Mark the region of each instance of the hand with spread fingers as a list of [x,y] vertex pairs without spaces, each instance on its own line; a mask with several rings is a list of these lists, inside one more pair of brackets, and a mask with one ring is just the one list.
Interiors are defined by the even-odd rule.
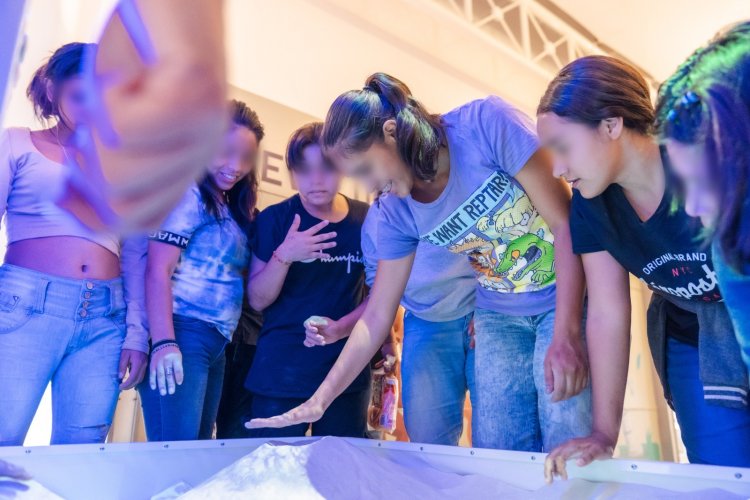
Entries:
[[336,232],[331,232],[319,234],[329,223],[328,221],[323,221],[303,231],[299,231],[301,218],[296,213],[283,243],[276,249],[276,254],[282,261],[291,263],[296,262],[317,259],[327,259],[331,256],[323,251],[336,247],[336,241],[329,241],[335,239],[337,235]]
[[281,428],[304,423],[312,423],[318,421],[323,415],[325,410],[322,404],[318,403],[313,397],[301,405],[281,415],[268,418],[257,418],[245,423],[246,429],[269,428]]
[[580,467],[586,466],[595,460],[608,459],[612,457],[614,450],[614,442],[601,433],[594,432],[590,436],[583,438],[573,439],[559,446],[548,455],[545,462],[545,480],[548,484],[553,482],[555,475],[567,480],[568,478],[566,464],[567,460],[576,459],[576,465]]

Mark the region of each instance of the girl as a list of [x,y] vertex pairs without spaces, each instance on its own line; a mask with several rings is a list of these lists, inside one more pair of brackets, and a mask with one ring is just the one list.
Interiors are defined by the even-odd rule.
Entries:
[[[476,340],[475,367],[478,404],[473,440],[476,446],[520,450],[549,449],[571,437],[586,435],[590,429],[587,369],[582,331],[583,285],[580,261],[571,251],[567,219],[569,192],[563,182],[554,180],[545,154],[541,152],[530,119],[497,97],[471,102],[441,116],[429,114],[401,81],[381,73],[370,76],[364,88],[344,93],[333,103],[326,120],[322,145],[341,171],[366,183],[370,188],[391,194],[381,200],[382,213],[378,228],[378,268],[372,293],[361,320],[355,327],[344,351],[324,382],[308,402],[280,418],[258,421],[254,425],[287,425],[292,422],[315,420],[362,368],[386,336],[411,271],[414,253],[420,240],[468,255],[478,277],[475,322]],[[556,294],[556,270],[560,277]]]
[[[263,312],[264,322],[246,387],[253,393],[252,418],[265,418],[287,411],[302,403],[313,394],[339,355],[353,325],[361,316],[364,291],[364,268],[360,243],[361,229],[367,210],[366,204],[346,197],[339,193],[341,175],[324,159],[319,146],[322,123],[311,123],[294,132],[287,147],[287,165],[299,194],[266,209],[258,217],[254,252],[248,293],[251,307]],[[370,378],[368,369],[360,369],[358,374],[312,426],[312,435],[365,437]],[[287,429],[258,429],[251,431],[250,437],[281,437],[304,436],[310,426],[305,421]],[[306,326],[315,331],[309,333],[322,343],[316,346],[307,339]]]
[[[120,243],[114,235],[93,233],[56,205],[57,198],[63,189],[67,172],[78,153],[73,143],[73,131],[80,121],[86,97],[81,80],[81,64],[84,52],[92,48],[80,43],[71,43],[58,49],[35,74],[27,91],[39,118],[54,121],[50,128],[33,132],[25,128],[10,128],[0,136],[0,211],[6,214],[8,248],[0,273],[0,395],[0,445],[21,445],[47,385],[52,382],[52,444],[103,442],[108,432],[119,392],[118,366],[125,333],[125,309],[118,256]],[[144,362],[144,354],[133,353],[133,363]]]
[[628,271],[640,279],[654,291],[648,315],[648,336],[653,358],[667,398],[676,412],[690,462],[740,466],[750,466],[750,412],[747,407],[747,376],[718,287],[710,256],[698,240],[700,229],[675,200],[668,162],[651,134],[654,114],[646,81],[631,65],[610,57],[592,56],[573,61],[551,82],[538,107],[538,128],[542,142],[551,148],[556,157],[555,174],[569,181],[575,190],[571,211],[571,228],[574,251],[583,255],[589,299],[588,340],[592,375],[594,426],[591,436],[570,442],[555,450],[550,457],[562,469],[565,459],[578,454],[580,465],[611,454],[618,436],[628,366],[630,311]]
[[225,362],[223,351],[238,323],[243,299],[243,273],[249,264],[249,249],[246,235],[252,219],[257,197],[257,183],[254,172],[259,143],[263,138],[264,130],[256,114],[243,103],[232,100],[232,124],[226,136],[224,149],[209,168],[209,172],[200,184],[192,187],[158,231],[149,237],[146,271],[146,308],[152,343],[148,383],[139,386],[149,441],[211,439],[221,393]]
[[675,172],[684,180],[686,212],[691,215],[703,219],[713,243],[712,254],[721,290],[734,325],[746,365],[750,368],[750,315],[746,302],[750,294],[750,194],[747,187],[750,174],[750,66],[750,22],[745,22],[722,34],[706,47],[698,50],[663,86],[658,106],[659,132],[673,161]]

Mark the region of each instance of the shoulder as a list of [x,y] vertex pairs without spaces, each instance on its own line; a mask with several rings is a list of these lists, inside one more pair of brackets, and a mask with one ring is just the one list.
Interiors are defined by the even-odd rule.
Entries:
[[500,97],[495,95],[490,95],[486,97],[470,101],[444,114],[443,119],[448,122],[458,121],[490,116],[494,114],[505,114],[515,112],[520,112],[518,109]]
[[346,197],[349,205],[350,216],[356,221],[361,224],[364,223],[367,216],[370,205],[364,202]]
[[256,233],[259,237],[263,231],[277,225],[282,225],[293,218],[294,214],[298,212],[298,208],[299,200],[297,194],[278,203],[271,205],[260,211],[255,220],[256,228]]
[[23,127],[10,127],[3,129],[0,133],[0,147],[2,147],[4,154],[12,155],[21,153],[29,149],[29,145],[30,129]]

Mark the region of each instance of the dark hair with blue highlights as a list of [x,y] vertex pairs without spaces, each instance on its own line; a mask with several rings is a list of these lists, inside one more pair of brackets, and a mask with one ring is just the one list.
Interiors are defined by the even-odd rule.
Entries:
[[365,151],[376,141],[384,140],[383,125],[387,120],[394,119],[396,123],[396,139],[399,156],[409,166],[416,177],[422,180],[433,180],[436,174],[438,153],[441,146],[446,145],[440,116],[428,112],[421,103],[414,99],[409,88],[397,78],[384,73],[376,73],[367,78],[364,89],[348,91],[338,97],[331,106],[326,117],[321,143],[324,149],[340,148],[341,152],[345,154]]
[[75,42],[64,45],[56,50],[46,63],[36,70],[26,91],[26,95],[33,103],[36,116],[40,119],[61,118],[56,95],[48,96],[48,82],[52,84],[54,90],[58,89],[60,84],[70,79],[81,75],[84,58],[88,52],[92,53],[95,45]]
[[715,238],[727,263],[740,272],[750,261],[750,21],[722,33],[709,44],[695,52],[662,87],[660,92],[658,130],[662,140],[672,140],[686,144],[698,144],[703,146],[712,190],[718,202],[718,214],[710,235]]

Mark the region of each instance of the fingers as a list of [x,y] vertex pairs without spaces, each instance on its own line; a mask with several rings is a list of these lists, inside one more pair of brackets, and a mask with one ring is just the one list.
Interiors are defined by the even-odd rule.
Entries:
[[249,429],[266,428],[283,428],[301,422],[295,422],[287,414],[282,415],[269,418],[263,418],[253,419],[246,423],[245,427]]
[[21,467],[11,463],[0,460],[0,476],[8,477],[13,479],[26,480],[31,479],[31,475],[27,471]]
[[320,334],[318,328],[313,326],[307,327],[305,332],[306,336],[305,341],[303,342],[305,346],[309,347],[320,346],[326,345],[326,340],[324,336]]
[[288,231],[287,235],[297,232],[300,226],[301,219],[299,214],[295,214],[291,225]]
[[320,251],[329,249],[334,248],[337,246],[337,242],[323,242],[325,243],[320,243],[312,245],[311,249],[315,252],[320,252]]
[[157,388],[157,382],[156,363],[152,362],[150,366],[149,379],[149,383],[151,390],[156,390]]
[[546,390],[547,394],[551,394],[554,390],[554,377],[550,361],[545,360],[544,365],[544,378]]
[[122,381],[125,376],[128,366],[130,363],[130,356],[127,351],[123,351],[122,355],[121,353],[118,369],[118,378]]
[[316,235],[311,238],[311,241],[315,243],[319,243],[336,238],[337,234],[336,232],[331,232],[327,233]]
[[161,396],[165,396],[167,393],[167,384],[166,379],[165,368],[163,363],[163,359],[161,359],[157,362],[156,373],[156,378],[159,391]]
[[562,369],[557,366],[553,364],[552,369],[554,380],[554,388],[551,397],[552,402],[557,402],[563,399],[563,397],[567,392],[567,380],[565,375]]
[[[304,231],[302,232],[310,235],[314,235],[324,228],[329,224],[329,221],[324,220],[319,223],[315,225]],[[297,227],[299,227],[299,224],[297,224]],[[295,217],[299,217],[298,215]]]
[[184,373],[181,355],[173,362],[174,375],[174,379],[178,386],[183,384],[184,378]]

